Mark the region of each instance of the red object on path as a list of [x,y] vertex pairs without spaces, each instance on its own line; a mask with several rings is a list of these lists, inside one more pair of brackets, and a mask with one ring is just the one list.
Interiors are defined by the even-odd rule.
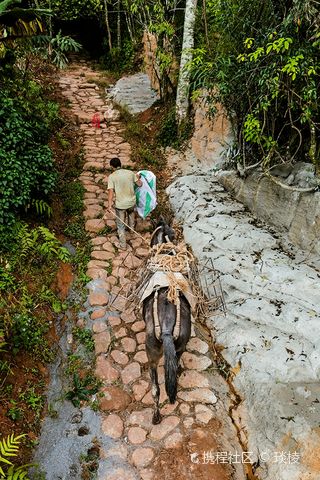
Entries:
[[92,127],[100,128],[100,117],[99,113],[95,113],[92,118]]

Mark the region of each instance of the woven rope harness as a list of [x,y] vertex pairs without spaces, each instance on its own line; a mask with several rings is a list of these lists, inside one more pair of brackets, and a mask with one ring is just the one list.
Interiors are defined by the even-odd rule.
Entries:
[[[148,262],[148,269],[154,272],[157,271],[161,271],[165,273],[169,279],[169,284],[167,297],[168,301],[174,303],[176,307],[176,320],[173,332],[173,338],[175,341],[179,338],[181,325],[181,309],[180,292],[188,287],[188,281],[176,278],[175,273],[189,274],[189,263],[195,258],[187,249],[185,245],[181,244],[176,246],[170,242],[155,245],[152,249],[152,255]],[[161,328],[158,315],[158,292],[161,287],[157,287],[155,290],[153,302],[153,314],[155,335],[158,340],[161,341]]]

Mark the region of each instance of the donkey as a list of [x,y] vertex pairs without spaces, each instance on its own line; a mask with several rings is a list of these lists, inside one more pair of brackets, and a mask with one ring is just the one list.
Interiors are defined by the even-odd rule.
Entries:
[[[177,382],[179,363],[180,358],[185,349],[191,333],[191,308],[189,303],[181,291],[179,292],[180,306],[180,329],[178,338],[174,339],[173,334],[177,316],[177,307],[167,299],[168,287],[163,287],[154,292],[143,301],[143,315],[146,326],[146,351],[149,363],[150,374],[152,385],[152,394],[154,402],[154,407],[152,423],[157,424],[161,422],[161,416],[159,408],[159,402],[160,392],[157,369],[158,363],[164,352],[165,387],[171,405],[175,403],[177,392]],[[174,240],[174,230],[161,219],[157,227],[152,236],[151,241],[151,246],[162,243]],[[154,317],[155,307],[156,309],[161,332],[157,339],[155,332],[155,326]]]

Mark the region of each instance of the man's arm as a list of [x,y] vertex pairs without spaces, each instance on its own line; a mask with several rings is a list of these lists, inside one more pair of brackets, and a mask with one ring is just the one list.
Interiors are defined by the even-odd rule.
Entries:
[[108,208],[109,210],[112,209],[113,205],[114,192],[112,188],[109,188],[108,191]]

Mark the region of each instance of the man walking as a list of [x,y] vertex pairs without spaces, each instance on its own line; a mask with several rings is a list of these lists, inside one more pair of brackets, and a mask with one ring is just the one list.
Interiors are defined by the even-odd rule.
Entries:
[[136,204],[136,198],[134,189],[134,185],[141,186],[142,182],[139,176],[130,170],[122,168],[120,159],[116,157],[110,160],[110,165],[115,171],[108,177],[108,209],[112,211],[113,203],[115,203],[115,212],[117,216],[116,221],[120,245],[120,248],[125,249],[126,245],[125,226],[123,222],[125,222],[132,228],[134,228],[135,220],[135,213],[134,209]]

